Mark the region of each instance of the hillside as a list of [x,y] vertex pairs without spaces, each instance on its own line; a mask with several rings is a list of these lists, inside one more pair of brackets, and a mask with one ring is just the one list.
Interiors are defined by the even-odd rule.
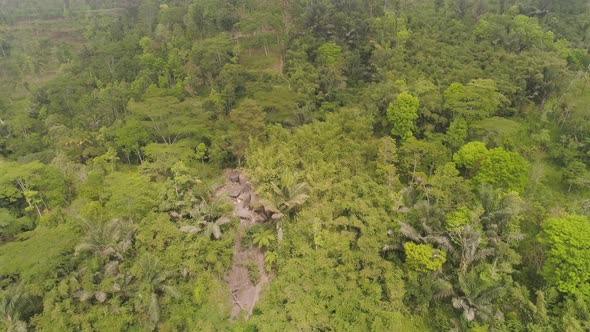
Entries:
[[590,325],[590,5],[587,0],[124,0],[0,0],[0,330],[18,331],[589,331]]

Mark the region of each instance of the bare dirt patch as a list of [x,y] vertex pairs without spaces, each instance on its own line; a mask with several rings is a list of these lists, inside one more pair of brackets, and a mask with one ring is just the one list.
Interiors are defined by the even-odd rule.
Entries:
[[251,202],[257,198],[251,184],[244,173],[233,170],[225,170],[226,184],[218,190],[216,195],[228,195],[234,206],[233,215],[240,219],[239,229],[236,234],[232,267],[227,277],[232,303],[231,320],[237,320],[243,312],[243,316],[246,320],[252,313],[255,305],[259,299],[264,288],[270,280],[264,265],[264,253],[257,247],[253,246],[243,247],[242,238],[245,231],[259,223],[264,222],[265,218],[251,207]]

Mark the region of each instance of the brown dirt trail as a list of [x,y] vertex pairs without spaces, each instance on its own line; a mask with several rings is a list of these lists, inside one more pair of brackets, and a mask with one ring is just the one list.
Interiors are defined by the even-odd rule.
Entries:
[[[234,206],[233,215],[240,219],[239,229],[237,229],[231,270],[227,276],[232,303],[231,320],[237,320],[243,311],[245,320],[252,314],[255,305],[259,299],[264,287],[268,284],[269,279],[264,266],[264,253],[258,248],[254,246],[250,246],[246,248],[242,245],[242,236],[248,228],[252,227],[257,224],[264,222],[265,218],[251,208],[251,202],[257,198],[251,184],[248,180],[244,173],[233,170],[226,170],[225,174],[226,184],[217,191],[217,196],[228,195]],[[256,284],[252,283],[248,265],[257,267],[259,276]]]

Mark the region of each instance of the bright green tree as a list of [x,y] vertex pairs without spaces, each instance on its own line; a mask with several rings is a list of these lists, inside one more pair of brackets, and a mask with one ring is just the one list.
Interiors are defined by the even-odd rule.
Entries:
[[523,192],[527,181],[528,171],[528,167],[524,158],[515,152],[507,151],[501,148],[490,149],[481,163],[481,166],[473,180],[476,183],[487,183],[492,185],[498,187],[519,192]]
[[450,232],[455,231],[460,231],[462,228],[470,223],[473,217],[472,211],[464,206],[459,208],[455,211],[447,215],[445,219],[445,229]]
[[488,150],[483,142],[475,141],[466,144],[460,148],[458,152],[453,155],[453,159],[456,164],[460,167],[464,167],[468,172],[473,172],[479,169],[481,163],[486,156],[488,152]]
[[387,117],[392,126],[391,134],[404,140],[412,136],[415,127],[414,122],[418,117],[417,111],[419,106],[419,101],[417,97],[413,96],[405,92],[403,92],[398,95],[393,103],[387,108]]
[[590,222],[587,217],[576,215],[567,215],[569,216],[548,219],[542,224],[543,232],[540,239],[542,243],[546,244],[548,248],[543,268],[543,275],[548,284],[556,287],[560,292],[588,297],[590,294]]
[[435,249],[429,244],[416,244],[412,242],[406,242],[404,245],[404,249],[406,256],[406,264],[412,269],[421,272],[436,271],[441,269],[446,260],[446,254],[443,250]]
[[30,211],[37,214],[39,217],[43,215],[43,211],[59,206],[63,206],[67,197],[66,183],[62,173],[54,168],[35,161],[25,164],[21,164],[14,162],[8,162],[0,161],[0,206],[4,207],[17,209],[22,208],[26,211]]
[[318,58],[319,62],[328,66],[332,66],[336,64],[340,61],[341,57],[342,50],[337,44],[333,43],[326,43],[318,48]]

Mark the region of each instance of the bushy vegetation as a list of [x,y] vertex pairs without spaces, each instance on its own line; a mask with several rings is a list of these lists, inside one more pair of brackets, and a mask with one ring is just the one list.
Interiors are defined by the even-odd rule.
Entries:
[[[10,331],[198,331],[588,331],[590,326],[590,6],[586,0],[417,0],[413,1],[169,0],[108,1],[100,0],[7,0],[0,3],[0,328]],[[253,311],[236,318],[230,313],[236,301],[227,281],[236,250],[257,250],[265,269],[252,262],[243,265],[253,286],[270,279]],[[226,181],[242,184],[246,175],[257,194],[229,193],[234,201],[246,201],[262,220],[251,219],[255,226],[244,230],[230,200],[222,195]],[[228,169],[238,169],[228,178]]]

